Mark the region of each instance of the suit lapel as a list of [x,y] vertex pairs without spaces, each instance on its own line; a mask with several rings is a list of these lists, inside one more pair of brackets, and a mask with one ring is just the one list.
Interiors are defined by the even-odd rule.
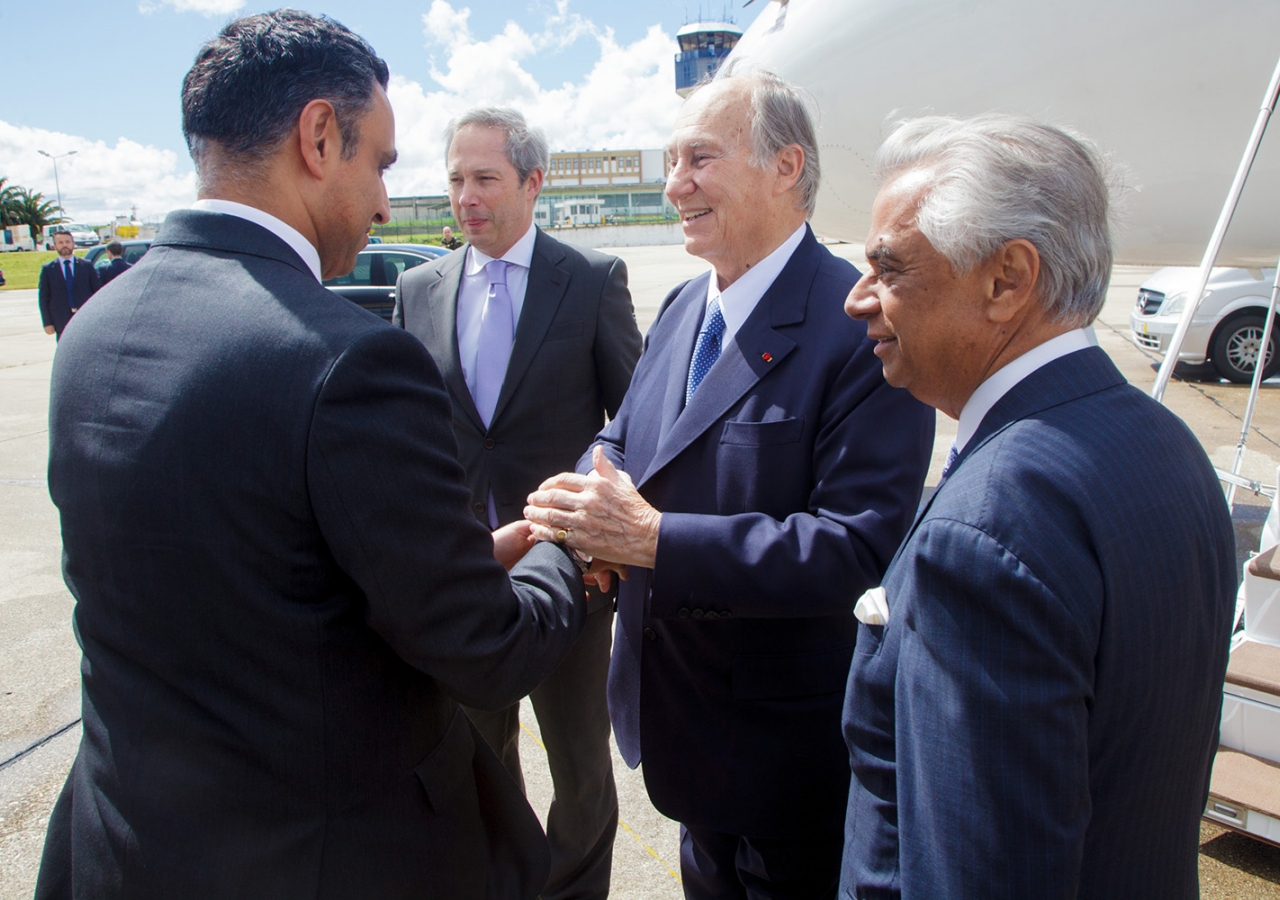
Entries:
[[930,497],[922,506],[890,565],[896,562],[947,483],[968,458],[1013,424],[1051,408],[1126,383],[1124,378],[1101,348],[1090,347],[1059,358],[1037,369],[1007,392],[985,415],[973,437],[966,445]]
[[565,255],[563,248],[539,230],[536,235],[524,299],[502,388],[496,403],[492,421],[497,421],[525,374],[542,344],[551,323],[569,286],[570,277],[568,272],[558,266]]
[[681,296],[690,303],[679,323],[675,344],[684,356],[672,359],[663,410],[663,430],[654,456],[639,483],[645,482],[709,429],[720,423],[728,411],[797,347],[795,340],[776,329],[803,322],[819,250],[810,232],[735,335],[722,349],[721,355],[701,383],[687,407],[681,409],[692,353],[705,311],[705,298],[710,275],[691,281]]
[[430,274],[431,280],[425,288],[426,317],[429,323],[424,335],[424,344],[436,363],[454,399],[455,412],[470,419],[475,428],[483,433],[485,429],[467,384],[461,363],[457,335],[457,305],[459,292],[468,252],[463,251],[446,256]]

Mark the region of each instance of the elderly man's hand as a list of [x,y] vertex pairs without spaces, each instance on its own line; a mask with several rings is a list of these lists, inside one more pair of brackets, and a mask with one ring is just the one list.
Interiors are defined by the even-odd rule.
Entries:
[[[626,473],[618,471],[597,445],[593,452],[594,471],[586,476],[565,472],[543,482],[538,491],[529,495],[525,516],[533,524],[532,533],[536,538],[553,541],[562,540],[571,547],[612,564],[631,565],[652,568],[654,563],[661,513],[643,499]],[[609,565],[612,570],[621,572],[616,565]]]
[[531,525],[528,521],[520,520],[501,527],[492,533],[494,544],[494,557],[509,571],[526,554],[536,541],[531,532]]
[[628,579],[628,569],[626,565],[598,559],[593,559],[588,570],[584,575],[584,582],[588,584],[594,584],[603,592],[608,592],[613,582],[613,576],[616,572],[619,579],[624,581]]

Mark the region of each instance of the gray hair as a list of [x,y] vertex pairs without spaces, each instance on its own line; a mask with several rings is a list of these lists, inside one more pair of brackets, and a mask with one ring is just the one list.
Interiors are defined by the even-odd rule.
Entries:
[[750,110],[751,162],[759,168],[769,167],[786,146],[797,145],[803,150],[804,158],[801,173],[793,190],[799,195],[800,203],[808,219],[814,213],[821,176],[815,124],[811,109],[812,103],[797,86],[766,70],[737,67],[731,61],[712,83],[728,81],[741,81],[748,94]]
[[1103,306],[1112,263],[1108,166],[1091,143],[1062,129],[1025,117],[990,114],[968,119],[934,116],[901,121],[874,158],[876,176],[882,184],[915,169],[931,176],[917,213],[916,227],[959,274],[968,272],[1011,240],[1024,239],[1034,245],[1041,259],[1037,288],[1042,305],[1054,321],[1083,326],[1093,321]]
[[461,128],[472,125],[500,130],[506,135],[505,156],[515,169],[522,184],[536,168],[545,173],[549,170],[550,157],[546,135],[541,128],[529,126],[522,114],[515,109],[500,107],[481,107],[470,110],[448,123],[445,133],[445,151],[447,156],[454,137]]

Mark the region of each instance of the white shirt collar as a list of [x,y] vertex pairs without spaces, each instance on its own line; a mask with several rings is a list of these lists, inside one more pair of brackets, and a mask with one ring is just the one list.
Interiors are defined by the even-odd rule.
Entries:
[[[503,254],[500,258],[510,264],[522,266],[526,270],[530,268],[537,231],[536,227],[532,222],[524,235]],[[466,275],[476,275],[494,258],[487,255],[473,245],[469,245]]]
[[1087,331],[1082,327],[1059,335],[1033,348],[1010,362],[987,378],[975,391],[961,410],[955,441],[957,451],[962,450],[973,436],[987,413],[1010,390],[1035,371],[1054,360],[1092,345]]
[[321,281],[321,266],[318,251],[302,234],[282,220],[258,208],[231,201],[220,199],[201,199],[192,204],[191,209],[213,212],[236,216],[259,225],[283,240],[302,258],[314,275],[317,281]]
[[767,256],[722,291],[718,287],[718,280],[713,270],[710,277],[706,302],[708,306],[713,299],[719,298],[726,328],[722,341],[723,347],[745,322],[765,293],[771,286],[783,269],[806,234],[808,223],[802,223],[786,240]]

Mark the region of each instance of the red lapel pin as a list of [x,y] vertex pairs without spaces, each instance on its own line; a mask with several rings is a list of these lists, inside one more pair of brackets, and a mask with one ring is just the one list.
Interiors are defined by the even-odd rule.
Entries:
[[763,361],[768,362],[772,362],[772,355],[766,351],[762,356]]

